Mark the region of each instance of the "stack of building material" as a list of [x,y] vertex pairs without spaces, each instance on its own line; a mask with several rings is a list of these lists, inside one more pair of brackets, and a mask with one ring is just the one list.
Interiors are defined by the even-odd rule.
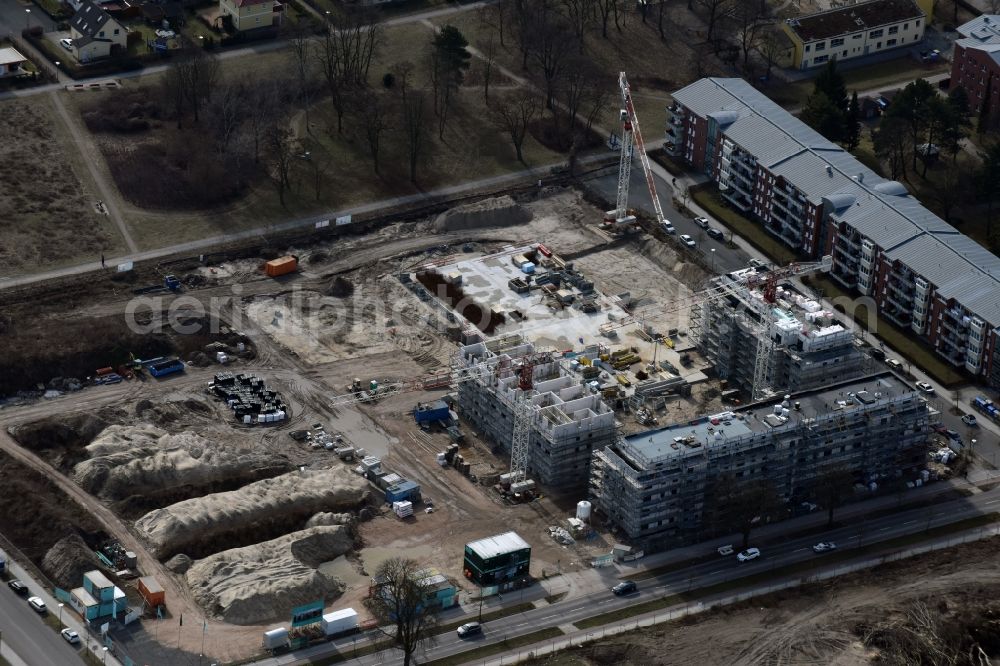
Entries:
[[413,515],[413,502],[408,501],[393,502],[393,512],[400,518],[405,518]]

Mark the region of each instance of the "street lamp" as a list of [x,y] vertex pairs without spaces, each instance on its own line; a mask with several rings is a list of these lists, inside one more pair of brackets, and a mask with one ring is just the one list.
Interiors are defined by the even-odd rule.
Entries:
[[712,263],[712,268],[713,274],[715,271],[715,263],[716,249],[714,248],[710,248]]
[[26,29],[30,29],[30,17],[31,11],[30,7],[25,9],[26,15]]
[[106,661],[108,652],[108,646],[107,648],[106,646],[102,648],[103,658],[102,663],[106,665]]
[[61,621],[62,611],[64,606],[63,602],[58,604],[59,614],[59,622],[61,626],[62,624],[62,619]]

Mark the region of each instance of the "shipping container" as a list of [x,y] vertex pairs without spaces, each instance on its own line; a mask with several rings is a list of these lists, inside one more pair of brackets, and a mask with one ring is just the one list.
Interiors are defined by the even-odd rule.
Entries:
[[338,635],[357,630],[359,625],[358,614],[353,608],[346,608],[329,613],[322,616],[321,627],[326,637]]
[[386,487],[385,492],[386,503],[391,504],[402,501],[417,501],[420,497],[420,487],[417,483],[407,480],[390,486]]
[[157,363],[149,366],[149,371],[152,376],[156,377],[160,377],[171,374],[184,371],[184,363],[177,359],[174,359]]
[[137,589],[150,608],[154,609],[165,604],[165,594],[164,590],[157,580],[153,576],[140,577],[137,584]]
[[263,648],[273,650],[284,647],[287,647],[290,643],[288,629],[281,627],[264,632],[263,637]]
[[271,277],[275,277],[291,273],[297,270],[297,258],[289,255],[265,262],[265,273]]

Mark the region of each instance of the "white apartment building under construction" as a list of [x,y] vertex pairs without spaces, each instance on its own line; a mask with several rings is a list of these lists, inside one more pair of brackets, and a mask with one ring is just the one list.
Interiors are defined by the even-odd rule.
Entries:
[[477,379],[464,381],[459,385],[458,400],[460,415],[494,444],[495,448],[509,454],[514,431],[515,405],[520,396],[519,379],[523,359],[532,359],[532,388],[524,397],[530,405],[530,432],[527,456],[527,477],[544,486],[566,490],[581,489],[587,486],[591,453],[614,442],[615,424],[614,413],[597,394],[590,393],[575,374],[564,368],[557,355],[551,352],[537,353],[532,345],[515,336],[462,346],[456,360],[458,367],[467,368],[481,364],[482,370],[477,372]]
[[714,367],[719,377],[748,397],[759,400],[773,394],[804,390],[848,380],[872,369],[870,361],[855,344],[854,335],[834,319],[832,312],[826,310],[810,295],[787,286],[777,285],[774,303],[766,302],[762,290],[748,287],[746,282],[755,269],[746,269],[713,279],[712,287],[719,295],[696,306],[692,312],[691,331],[699,350]]
[[891,373],[886,372],[834,386],[775,399],[624,438],[594,454],[591,475],[590,499],[614,530],[647,552],[707,537],[706,510],[711,507],[713,483],[724,475],[738,482],[764,480],[771,482],[779,495],[792,506],[811,497],[818,478],[828,469],[841,466],[853,472],[859,492],[863,484],[868,491],[894,481],[900,483],[917,479],[926,457],[922,446],[927,441],[928,413],[926,402]]

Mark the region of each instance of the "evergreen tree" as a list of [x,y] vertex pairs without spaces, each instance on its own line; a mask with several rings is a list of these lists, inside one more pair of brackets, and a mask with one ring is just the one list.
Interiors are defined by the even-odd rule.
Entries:
[[827,63],[823,70],[819,73],[814,82],[814,94],[821,91],[831,101],[836,108],[846,111],[848,100],[846,86],[843,78],[837,70],[836,65],[836,59],[831,59]]
[[845,130],[845,114],[832,103],[825,93],[818,91],[810,96],[801,115],[801,120],[831,141],[837,141],[843,138]]
[[844,144],[848,151],[852,151],[858,147],[861,137],[860,110],[857,91],[854,91],[847,109],[843,139]]

